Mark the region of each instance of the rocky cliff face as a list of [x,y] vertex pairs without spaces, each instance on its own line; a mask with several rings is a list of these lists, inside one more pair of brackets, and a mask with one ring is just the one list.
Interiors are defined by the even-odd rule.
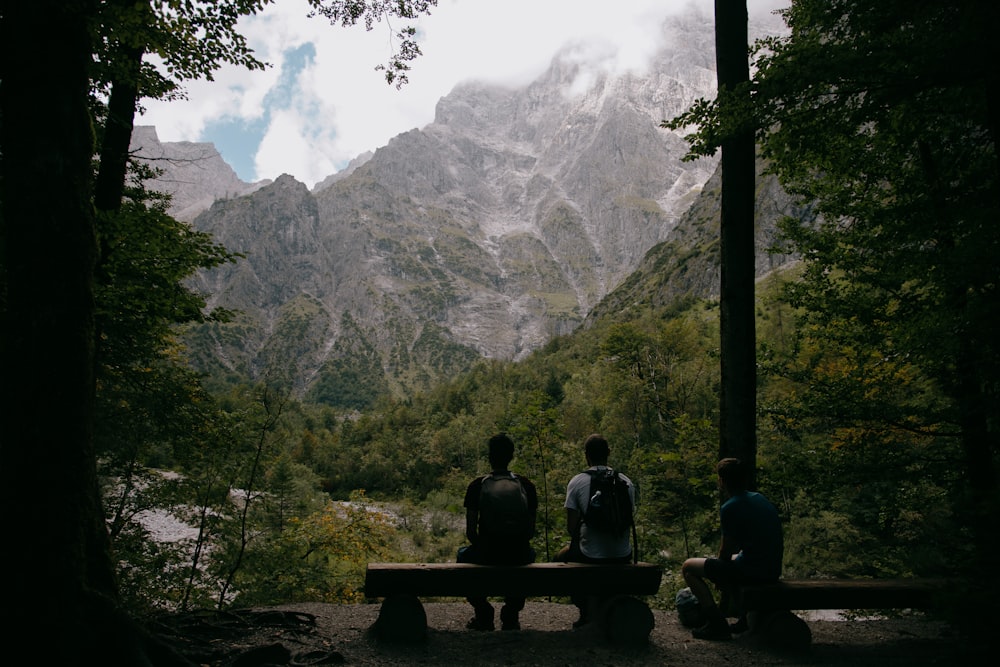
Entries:
[[523,89],[464,84],[439,102],[433,124],[403,134],[310,191],[287,175],[248,195],[217,202],[193,222],[232,250],[247,254],[245,261],[199,276],[199,286],[211,295],[211,302],[241,312],[236,322],[197,329],[189,337],[194,364],[214,374],[256,379],[277,374],[289,379],[300,393],[335,405],[360,407],[383,391],[406,392],[460,371],[481,357],[516,359],[580,325],[591,310],[634,271],[651,247],[677,237],[676,227],[715,169],[715,160],[681,162],[687,146],[679,136],[659,127],[660,121],[682,112],[695,98],[714,94],[713,33],[710,18],[694,14],[664,22],[664,46],[646,74],[613,74],[584,62],[571,48],[558,55],[545,75]]
[[170,194],[173,198],[169,213],[179,220],[189,221],[208,208],[217,200],[230,198],[246,194],[270,182],[266,180],[251,184],[241,181],[235,172],[223,159],[213,144],[198,142],[160,142],[155,128],[151,126],[137,126],[133,132],[129,150],[139,159],[161,172],[159,177],[146,183],[150,189]]
[[[697,198],[665,240],[652,247],[640,262],[633,273],[588,313],[584,327],[606,317],[629,317],[629,311],[651,307],[668,307],[688,297],[715,299],[719,297],[721,280],[720,257],[721,169],[717,168]],[[797,257],[774,252],[778,239],[777,221],[789,217],[811,223],[816,222],[816,213],[811,207],[802,205],[784,191],[774,176],[766,173],[766,165],[758,159],[757,168],[754,241],[755,247],[755,275],[758,280],[774,272],[788,267],[796,261]]]

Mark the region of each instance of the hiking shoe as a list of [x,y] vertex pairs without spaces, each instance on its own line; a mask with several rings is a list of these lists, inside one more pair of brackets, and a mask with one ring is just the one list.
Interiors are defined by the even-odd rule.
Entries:
[[478,617],[473,617],[466,625],[466,629],[481,631],[492,631],[496,628],[492,619],[482,619]]
[[693,630],[692,635],[695,639],[710,640],[727,640],[731,639],[730,627],[724,619],[713,620],[700,627]]
[[517,619],[511,620],[503,620],[501,627],[501,631],[513,631],[520,630],[520,625]]

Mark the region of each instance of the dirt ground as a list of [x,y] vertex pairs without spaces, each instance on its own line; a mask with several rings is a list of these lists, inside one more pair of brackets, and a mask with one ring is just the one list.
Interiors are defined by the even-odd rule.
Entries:
[[673,611],[654,610],[655,626],[646,646],[625,649],[611,645],[592,628],[571,629],[578,612],[572,605],[530,600],[521,615],[521,631],[469,631],[464,626],[471,616],[471,607],[461,602],[424,603],[429,633],[425,642],[414,645],[387,645],[374,639],[370,630],[378,615],[380,604],[339,605],[312,603],[238,612],[225,617],[175,618],[164,628],[167,639],[198,664],[214,667],[252,667],[268,665],[315,665],[340,664],[364,666],[419,665],[453,667],[457,665],[509,666],[665,666],[704,667],[722,665],[730,667],[813,665],[843,667],[883,667],[963,664],[973,659],[962,651],[961,642],[944,623],[921,616],[874,620],[808,620],[813,641],[807,650],[791,653],[770,649],[750,635],[740,635],[727,642],[694,640]]

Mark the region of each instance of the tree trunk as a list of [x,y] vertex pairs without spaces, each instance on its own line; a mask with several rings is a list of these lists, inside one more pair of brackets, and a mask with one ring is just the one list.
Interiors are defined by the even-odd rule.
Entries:
[[92,440],[94,386],[92,361],[94,308],[92,274],[97,252],[89,185],[93,138],[87,101],[90,46],[87,25],[94,3],[51,1],[7,4],[3,18],[4,63],[18,62],[17,67],[4,67],[2,86],[3,211],[8,297],[3,343],[4,399],[2,467],[5,526],[23,547],[7,551],[12,561],[8,585],[18,602],[3,605],[24,619],[24,606],[60,610],[59,601],[75,600],[87,589],[109,595],[114,592],[99,503]]
[[91,177],[94,142],[88,101],[92,22],[97,12],[96,0],[35,0],[5,3],[0,19],[0,172],[2,188],[3,265],[6,290],[0,347],[0,373],[3,389],[0,418],[0,498],[6,534],[3,627],[8,643],[43,633],[47,639],[33,649],[42,664],[149,665],[154,644],[120,611],[109,543],[100,500],[93,443],[94,373],[94,316],[93,275],[97,255]]
[[108,117],[104,128],[99,167],[95,185],[94,204],[98,211],[118,211],[121,205],[128,162],[128,154],[139,95],[139,77],[144,50],[140,48],[122,48],[119,57],[119,67],[124,73],[112,83],[108,104]]
[[[721,150],[722,187],[721,192],[721,271],[720,304],[721,378],[720,407],[720,458],[732,456],[742,459],[754,469],[756,457],[756,393],[754,273],[754,167],[755,147],[753,130],[749,127],[723,139]],[[748,47],[748,18],[745,0],[715,0],[717,77],[719,93],[735,90],[749,80]]]

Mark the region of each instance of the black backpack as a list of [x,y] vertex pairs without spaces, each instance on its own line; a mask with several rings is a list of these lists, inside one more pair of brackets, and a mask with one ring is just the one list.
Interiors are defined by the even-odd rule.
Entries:
[[588,471],[590,475],[590,499],[582,521],[593,529],[617,535],[628,532],[633,526],[633,508],[628,483],[614,470],[608,468]]
[[519,477],[511,472],[507,473],[493,473],[483,478],[479,501],[479,525],[480,533],[487,541],[496,542],[517,541],[531,539],[530,511],[527,493]]

